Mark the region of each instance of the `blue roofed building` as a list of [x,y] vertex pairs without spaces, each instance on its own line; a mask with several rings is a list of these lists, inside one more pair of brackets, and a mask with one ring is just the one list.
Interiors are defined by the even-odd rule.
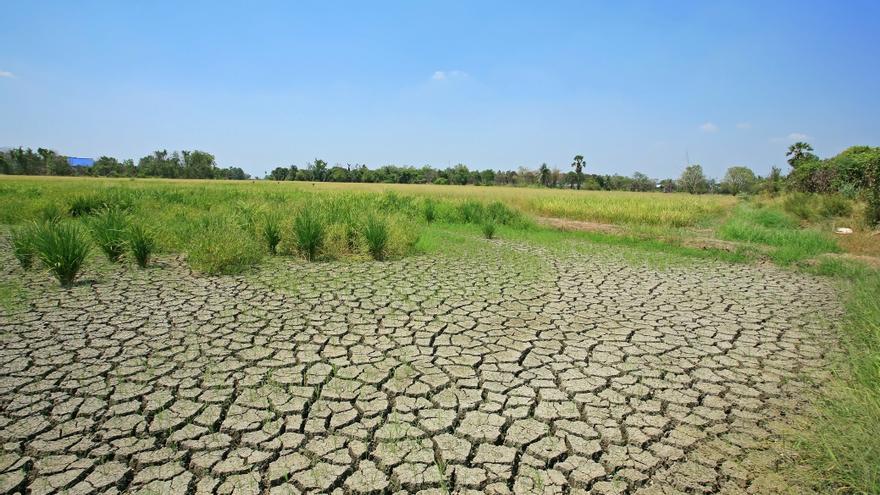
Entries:
[[73,157],[67,157],[68,164],[73,167],[90,167],[94,165],[94,159],[89,158]]

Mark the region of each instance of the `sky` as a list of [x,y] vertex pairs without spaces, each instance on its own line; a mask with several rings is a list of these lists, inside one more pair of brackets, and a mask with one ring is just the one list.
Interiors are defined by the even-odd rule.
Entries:
[[677,177],[688,161],[701,164],[709,176],[720,177],[729,166],[744,165],[763,175],[774,165],[785,167],[785,148],[794,141],[809,141],[820,156],[831,156],[854,144],[880,146],[880,1],[649,1],[639,2],[400,1],[396,2],[197,2],[61,2],[30,1],[4,2],[0,42],[0,146],[47,147],[71,156],[138,158],[158,149],[199,149],[215,154],[219,166],[239,166],[258,177],[278,165],[302,165],[318,157],[332,164],[403,165],[445,167],[461,163],[480,169],[537,168],[542,162],[566,170],[577,153],[585,156],[588,172],[630,175],[637,170],[656,178]]

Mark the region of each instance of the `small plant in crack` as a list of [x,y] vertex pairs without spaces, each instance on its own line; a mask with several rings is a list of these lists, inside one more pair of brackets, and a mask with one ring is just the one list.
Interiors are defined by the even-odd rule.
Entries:
[[277,215],[271,214],[267,214],[264,219],[262,227],[262,236],[265,243],[270,254],[273,255],[277,254],[277,248],[282,238],[282,231],[280,221]]
[[482,224],[481,229],[483,236],[487,239],[492,239],[495,237],[497,228],[494,220],[489,219]]
[[34,237],[36,225],[28,225],[28,226],[13,228],[11,232],[11,241],[13,254],[18,261],[21,267],[25,270],[29,270],[32,266],[35,255],[34,246]]
[[148,265],[150,258],[155,247],[155,240],[153,234],[143,226],[135,223],[129,226],[127,233],[127,243],[132,256],[139,267],[144,268]]

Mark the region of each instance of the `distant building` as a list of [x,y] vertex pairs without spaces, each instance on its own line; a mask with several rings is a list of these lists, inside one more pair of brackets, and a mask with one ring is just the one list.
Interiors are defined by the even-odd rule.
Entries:
[[90,158],[71,157],[67,157],[68,164],[73,167],[90,167],[94,165],[94,160]]

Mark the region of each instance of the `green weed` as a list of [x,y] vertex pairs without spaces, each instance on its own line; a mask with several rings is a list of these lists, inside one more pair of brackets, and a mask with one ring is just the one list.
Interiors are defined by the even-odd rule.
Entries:
[[13,250],[13,254],[23,269],[27,270],[32,267],[35,254],[34,239],[35,227],[33,224],[21,227],[14,227],[11,231],[11,242]]
[[114,208],[109,208],[103,210],[92,218],[89,223],[94,240],[98,246],[104,253],[111,262],[118,262],[124,253],[126,248],[128,220],[126,216],[121,210]]
[[155,247],[155,240],[154,236],[149,230],[139,223],[133,223],[128,228],[127,243],[132,256],[139,267],[144,268],[147,266],[152,253]]
[[365,223],[363,229],[363,235],[367,245],[367,249],[373,259],[378,260],[384,259],[386,249],[389,239],[389,231],[388,224],[386,220],[377,216],[370,216]]
[[91,249],[88,240],[78,225],[62,222],[60,223],[44,223],[37,226],[34,231],[33,242],[35,253],[45,266],[56,278],[63,288],[72,286],[82,267]]
[[325,232],[325,228],[323,220],[317,211],[312,207],[307,207],[300,211],[293,223],[293,231],[294,239],[297,249],[307,260],[311,261],[315,260],[324,240]]

